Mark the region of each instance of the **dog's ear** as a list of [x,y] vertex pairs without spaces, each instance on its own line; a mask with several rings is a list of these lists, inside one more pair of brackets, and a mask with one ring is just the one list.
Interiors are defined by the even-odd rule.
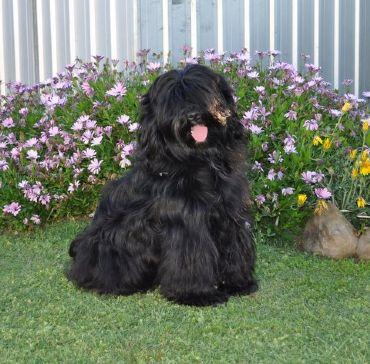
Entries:
[[155,119],[155,114],[152,107],[149,92],[141,97],[141,103],[139,117],[139,124],[140,126],[138,132],[138,151],[145,152],[146,158],[150,159],[154,158],[157,154],[164,154],[162,149],[164,144],[161,135],[158,130],[158,125]]
[[219,79],[218,83],[220,91],[223,97],[226,102],[229,109],[234,109],[235,107],[235,102],[233,96],[234,92],[230,85],[227,82],[223,76],[219,75]]

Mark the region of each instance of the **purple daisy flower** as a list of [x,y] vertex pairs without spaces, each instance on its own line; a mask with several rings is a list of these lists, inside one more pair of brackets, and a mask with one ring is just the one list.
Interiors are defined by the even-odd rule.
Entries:
[[292,121],[295,120],[297,120],[297,112],[293,111],[294,110],[290,110],[285,114],[283,115],[288,119]]
[[21,205],[17,202],[12,202],[11,204],[7,205],[4,206],[3,211],[6,214],[12,214],[13,216],[17,216],[21,210]]
[[160,63],[158,62],[149,62],[147,65],[147,70],[150,72],[154,72],[160,69],[161,67]]
[[139,128],[139,124],[137,123],[133,123],[131,124],[130,124],[128,128],[130,132],[134,132],[135,131]]
[[87,148],[83,153],[84,158],[90,159],[95,157],[96,156],[96,152],[95,150],[91,148]]
[[307,120],[304,122],[304,126],[306,129],[311,131],[318,130],[318,125],[317,120],[313,119],[309,119],[311,120]]
[[27,116],[28,112],[29,112],[27,107],[23,107],[25,108],[21,108],[19,111],[19,114],[24,117]]
[[117,120],[117,124],[118,123],[122,125],[126,124],[130,121],[130,117],[129,116],[124,114],[124,115],[119,116]]
[[96,126],[96,122],[97,121],[88,119],[87,121],[86,119],[85,127],[88,129],[94,129]]
[[254,124],[250,124],[248,128],[251,132],[253,134],[258,135],[262,133],[263,131],[264,130],[260,127]]
[[326,187],[324,188],[315,188],[315,193],[317,197],[323,199],[327,199],[331,197],[332,195],[332,194]]
[[196,57],[186,57],[185,59],[185,63],[188,64],[198,64],[198,58]]
[[103,137],[102,135],[99,136],[92,139],[91,144],[93,146],[100,145],[102,141]]
[[90,85],[88,81],[84,81],[81,86],[81,87],[87,96],[89,97],[93,96],[94,92],[93,88]]
[[36,150],[32,150],[32,149],[28,151],[27,152],[27,158],[31,160],[36,160],[39,156]]
[[7,161],[4,159],[0,159],[0,170],[2,171],[6,171],[9,167]]
[[276,171],[275,173],[274,169],[270,169],[268,173],[267,178],[272,181],[275,180],[276,175]]
[[282,191],[282,195],[284,196],[291,195],[294,193],[294,188],[290,187],[286,187],[288,188],[284,188],[280,191]]
[[262,205],[266,200],[265,196],[262,194],[256,196],[255,200],[257,203],[257,205]]
[[282,180],[283,176],[284,178],[284,173],[282,171],[278,171],[277,174],[277,178],[278,180]]
[[265,87],[261,86],[257,86],[256,85],[255,90],[260,96],[264,96],[266,92],[265,91]]
[[106,95],[116,97],[120,100],[126,94],[127,90],[125,86],[121,82],[117,82],[114,86],[114,87],[107,91],[106,94]]
[[247,73],[247,76],[251,79],[257,79],[259,77],[259,73],[255,71],[254,71]]
[[336,117],[340,117],[342,114],[342,112],[338,110],[334,109],[332,109],[328,112],[333,116]]
[[89,169],[90,173],[97,174],[100,172],[102,161],[103,163],[102,159],[100,162],[98,159],[94,158],[90,163],[88,167],[88,171]]
[[324,174],[311,171],[306,171],[301,174],[302,178],[306,184],[314,184],[322,181],[324,177]]
[[268,155],[268,161],[272,164],[280,163],[283,162],[283,158],[281,157],[279,152],[275,151],[274,151]]
[[7,128],[11,128],[15,126],[15,124],[12,118],[10,117],[7,118],[2,121],[2,123],[3,127]]
[[252,167],[252,170],[258,170],[262,172],[263,172],[263,168],[261,163],[257,161],[255,161]]
[[41,223],[41,219],[40,219],[39,215],[34,214],[30,219],[34,224],[39,225]]
[[55,126],[53,128],[52,126],[49,130],[49,135],[52,137],[58,135],[60,132],[59,128]]

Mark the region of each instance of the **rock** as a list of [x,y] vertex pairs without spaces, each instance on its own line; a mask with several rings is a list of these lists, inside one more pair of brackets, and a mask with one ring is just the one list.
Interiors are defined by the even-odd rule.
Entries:
[[360,237],[358,240],[356,255],[359,259],[364,260],[370,260],[370,228],[369,228],[365,230],[365,231]]
[[324,211],[321,215],[314,215],[307,223],[300,240],[302,249],[313,254],[325,256],[337,259],[348,257],[355,255],[358,241],[354,228],[350,223],[343,215],[337,207],[330,203],[328,203],[328,209]]

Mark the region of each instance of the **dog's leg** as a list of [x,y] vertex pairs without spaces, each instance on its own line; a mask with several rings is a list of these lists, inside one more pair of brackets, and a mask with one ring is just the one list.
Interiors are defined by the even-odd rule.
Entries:
[[70,252],[74,259],[69,274],[69,278],[83,288],[91,289],[101,293],[119,294],[126,295],[141,291],[145,291],[153,287],[157,269],[158,259],[149,246],[142,241],[138,241],[133,238],[129,238],[126,231],[108,224],[104,224],[104,226],[91,226],[86,231],[81,234],[72,242]]
[[153,245],[150,241],[150,233],[145,227],[142,221],[122,221],[96,220],[70,244],[70,254],[73,258],[73,264],[67,277],[81,287],[94,290],[100,293],[120,294],[125,295],[140,291],[145,291],[153,287],[157,271],[158,257],[153,251]]
[[69,279],[75,282],[78,286],[102,293],[120,294],[125,295],[140,291],[145,291],[154,287],[156,278],[159,258],[158,244],[154,241],[155,236],[149,223],[150,200],[139,194],[135,189],[138,180],[137,171],[132,170],[120,179],[112,182],[105,186],[99,205],[95,213],[92,223],[80,234],[71,243],[69,252],[73,259],[72,265],[68,275]]
[[255,249],[251,236],[249,228],[243,220],[238,224],[234,221],[225,221],[223,225],[224,226],[223,233],[220,237],[219,245],[220,255],[220,272],[221,282],[219,283],[220,289],[231,295],[239,295],[250,294],[258,290],[258,286],[254,277]]
[[205,211],[198,210],[188,211],[177,208],[181,205],[171,204],[172,207],[167,210],[167,215],[164,219],[161,262],[159,268],[159,280],[161,293],[170,300],[182,304],[199,306],[214,305],[228,301],[228,293],[218,291],[217,286],[218,274],[217,270],[218,254],[217,248],[208,231],[205,222]]

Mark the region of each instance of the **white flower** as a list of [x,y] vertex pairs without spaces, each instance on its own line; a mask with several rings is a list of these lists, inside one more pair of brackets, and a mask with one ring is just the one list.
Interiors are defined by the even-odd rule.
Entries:
[[96,152],[95,150],[91,148],[87,148],[87,149],[83,151],[83,156],[86,158],[90,159],[95,157],[96,156]]
[[130,132],[133,132],[137,130],[139,126],[139,124],[137,123],[133,123],[131,124],[130,124],[128,128]]
[[121,115],[119,118],[118,116],[117,123],[124,125],[122,124],[126,124],[130,121],[130,117],[129,116],[124,114],[125,115]]
[[91,143],[92,146],[100,145],[102,141],[103,136],[101,136],[93,138],[92,142]]
[[32,149],[28,151],[27,152],[27,158],[32,160],[36,160],[39,156],[36,150],[32,150]]

